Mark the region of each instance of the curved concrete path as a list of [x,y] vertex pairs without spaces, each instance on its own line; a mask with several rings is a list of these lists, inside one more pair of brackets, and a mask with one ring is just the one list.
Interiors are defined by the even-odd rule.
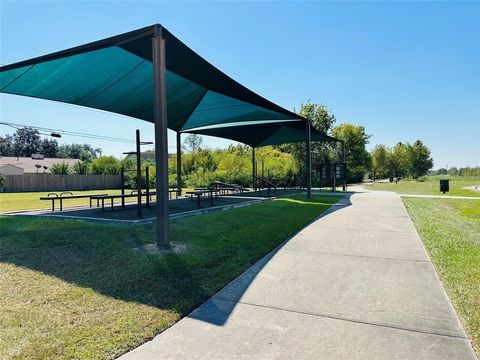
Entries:
[[429,359],[433,360],[476,359],[474,352],[399,196],[389,192],[368,192],[363,191],[343,200],[344,206],[338,206],[303,230],[278,250],[268,255],[187,317],[149,342],[122,357],[122,359],[372,359]]

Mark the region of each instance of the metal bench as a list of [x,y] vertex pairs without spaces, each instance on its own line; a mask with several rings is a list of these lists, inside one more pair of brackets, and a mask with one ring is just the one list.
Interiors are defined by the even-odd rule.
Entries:
[[214,189],[208,189],[204,190],[188,191],[187,190],[186,194],[191,196],[190,197],[193,201],[193,197],[196,196],[197,198],[197,204],[198,208],[201,208],[200,199],[200,198],[206,194],[208,194],[208,197],[210,201],[210,205],[213,206],[213,193],[216,192]]
[[[105,209],[105,200],[110,200],[111,211],[115,210],[114,209],[114,199],[119,199],[136,198],[138,197],[137,192],[136,194],[133,190],[131,194],[125,194],[107,195],[109,194],[95,195],[91,196],[92,199],[100,200],[102,204],[102,211],[106,210]],[[143,196],[148,197],[148,200],[151,200],[151,196],[156,195],[156,192],[149,192],[148,194],[146,193],[141,193],[142,198]]]
[[[71,192],[61,192],[59,196],[57,193],[53,193],[48,193],[46,197],[40,197],[40,200],[47,200],[51,201],[52,205],[52,211],[55,211],[55,201],[59,200],[60,206],[60,211],[63,211],[63,200],[70,199],[90,198],[90,207],[92,207],[92,196],[99,195],[109,195],[107,194],[93,194],[75,195]],[[99,205],[99,203],[97,199],[97,208]],[[67,196],[63,196],[66,194],[71,194]]]

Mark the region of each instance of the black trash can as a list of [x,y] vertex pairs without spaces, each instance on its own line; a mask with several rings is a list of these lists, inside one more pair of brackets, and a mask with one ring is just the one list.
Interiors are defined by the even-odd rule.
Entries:
[[449,191],[449,180],[447,179],[441,179],[440,182],[440,191],[444,193],[444,194]]

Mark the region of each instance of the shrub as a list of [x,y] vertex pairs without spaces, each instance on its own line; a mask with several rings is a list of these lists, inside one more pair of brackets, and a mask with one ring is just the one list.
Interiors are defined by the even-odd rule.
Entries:
[[51,166],[50,169],[50,173],[56,175],[67,175],[70,173],[70,169],[69,164],[61,162],[63,163],[58,163]]

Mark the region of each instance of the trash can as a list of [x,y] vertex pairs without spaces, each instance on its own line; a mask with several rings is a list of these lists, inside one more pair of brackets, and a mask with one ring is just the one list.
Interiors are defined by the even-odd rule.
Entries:
[[440,191],[444,193],[444,194],[449,191],[449,180],[447,179],[441,179],[440,182]]

